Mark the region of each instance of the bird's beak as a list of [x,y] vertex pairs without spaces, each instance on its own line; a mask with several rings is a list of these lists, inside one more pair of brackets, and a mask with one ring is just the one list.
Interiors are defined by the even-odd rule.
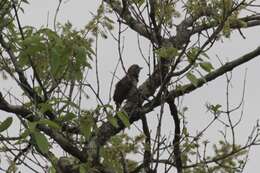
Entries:
[[144,69],[142,68],[144,67],[139,67],[140,70]]

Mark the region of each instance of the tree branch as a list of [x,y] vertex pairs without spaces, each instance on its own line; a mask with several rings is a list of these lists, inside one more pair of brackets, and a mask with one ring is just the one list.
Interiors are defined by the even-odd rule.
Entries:
[[178,116],[178,113],[177,108],[174,102],[174,98],[172,97],[168,97],[167,102],[169,106],[171,114],[172,118],[173,117],[175,125],[175,132],[174,136],[173,145],[174,149],[173,150],[174,156],[174,160],[176,164],[177,171],[178,173],[182,173],[184,171],[182,171],[183,169],[181,155],[180,145],[181,135],[180,124],[180,120]]
[[[206,83],[213,80],[227,72],[232,70],[240,65],[249,61],[260,55],[260,46],[258,48],[249,53],[244,55],[237,59],[227,63],[222,66],[214,71],[208,74],[203,77],[198,79],[198,85],[194,86],[193,84],[188,84],[181,87],[181,89],[177,89],[169,92],[167,97],[171,97],[175,98],[181,96],[190,92],[202,86]],[[149,102],[143,105],[141,109],[134,109],[133,107],[134,103],[127,102],[123,109],[128,113],[129,117],[129,121],[131,124],[135,121],[137,121],[143,116],[147,113],[152,111],[156,107],[160,105],[160,98],[156,98]],[[104,145],[109,138],[114,135],[120,132],[120,131],[126,127],[121,123],[120,123],[118,128],[115,127],[108,122],[105,122],[99,129],[97,134],[97,138],[94,139],[97,145]],[[141,95],[148,99],[149,95],[155,92],[156,85],[160,84],[159,78],[154,77],[159,74],[155,72],[151,76],[151,77],[144,82],[138,89],[138,92],[143,94]]]
[[229,71],[231,71],[235,68],[251,60],[260,55],[260,47],[259,47],[254,50],[230,62],[228,62],[219,68],[212,72],[211,72],[203,77],[199,78],[198,81],[197,86],[195,86],[192,84],[188,84],[181,87],[181,89],[176,89],[175,91],[171,91],[168,96],[169,97],[178,97],[183,95],[189,93],[194,90],[201,87],[202,86],[206,83],[213,80]]
[[129,27],[141,35],[147,38],[153,42],[157,43],[156,34],[151,30],[153,29],[149,28],[144,24],[135,19],[131,14],[125,7],[125,5],[123,2],[123,7],[121,7],[119,3],[115,3],[114,1],[110,0],[104,0],[113,10],[115,12],[126,22]]
[[10,57],[10,58],[19,77],[19,81],[17,81],[19,86],[29,95],[29,98],[34,99],[36,99],[36,103],[37,102],[42,99],[34,92],[32,88],[28,82],[26,77],[25,76],[23,72],[19,67],[17,63],[17,58],[7,43],[5,42],[3,37],[1,33],[0,36],[0,43],[2,46],[6,51]]
[[11,113],[17,114],[23,117],[24,118],[28,119],[30,121],[34,121],[38,119],[36,116],[32,115],[32,112],[26,109],[22,106],[16,105],[10,105],[4,98],[1,92],[0,93],[0,110],[1,110]]
[[152,172],[151,167],[152,160],[151,145],[151,138],[149,129],[146,117],[144,116],[141,117],[142,121],[143,131],[145,135],[145,141],[144,150],[143,163],[145,172]]
[[[49,136],[59,144],[64,150],[65,151],[76,157],[82,161],[86,161],[87,155],[87,153],[84,153],[75,146],[64,136],[63,136],[62,132],[57,131],[46,126],[41,124],[40,124],[36,126],[39,129]],[[31,111],[27,109],[23,106],[15,105],[11,105],[6,101],[2,95],[1,91],[0,94],[0,110],[4,110],[4,111],[12,113],[17,114],[30,121],[34,122],[40,120],[39,116],[35,116]]]
[[[198,79],[197,87],[192,84],[187,84],[183,86],[182,86],[178,89],[170,91],[167,97],[172,97],[174,98],[182,96],[195,90],[201,87],[208,82],[209,82],[221,76],[225,73],[232,70],[237,67],[255,58],[260,55],[260,47],[259,47],[254,50],[232,61],[225,64],[217,69]],[[143,114],[145,114],[151,111],[156,107],[160,105],[160,98],[158,97],[159,98],[154,98],[151,102],[144,104],[140,113]]]
[[[250,16],[239,18],[238,17],[238,21],[232,22],[230,24],[230,28],[233,29],[247,28],[251,27],[258,26],[260,25],[260,15],[252,15]],[[200,33],[201,32],[208,29],[213,28],[219,25],[219,23],[213,23],[210,25],[205,25],[197,26],[192,30],[192,34]],[[246,25],[242,25],[244,24],[239,22],[240,21],[245,22]]]

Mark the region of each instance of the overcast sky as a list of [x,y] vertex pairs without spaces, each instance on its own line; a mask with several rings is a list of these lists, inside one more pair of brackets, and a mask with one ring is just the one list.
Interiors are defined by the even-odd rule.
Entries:
[[[260,80],[259,75],[260,56],[254,60],[234,70],[233,73],[231,96],[231,104],[235,106],[240,102],[242,95],[244,75],[247,68],[247,76],[244,111],[243,121],[236,130],[238,135],[237,139],[242,145],[246,141],[248,136],[259,117]],[[191,134],[195,134],[204,128],[207,124],[213,118],[206,110],[205,104],[208,103],[225,105],[225,91],[226,87],[225,78],[221,77],[190,94],[184,97],[183,105],[190,107],[187,113],[188,125]],[[243,30],[246,39],[242,38],[236,30],[232,34],[231,39],[226,39],[222,42],[217,42],[209,53],[210,58],[216,60],[218,56],[223,59],[230,59],[236,58],[249,51],[254,49],[260,45],[259,33],[260,27],[257,27],[249,29]],[[113,71],[118,60],[117,45],[115,41],[110,38],[106,40],[99,40],[99,50],[98,55],[99,59],[101,86],[103,99],[107,102],[109,89],[107,84],[111,81]],[[83,27],[89,20],[91,16],[90,11],[94,13],[99,1],[73,0],[63,2],[60,9],[57,20],[62,23],[69,21],[77,28]],[[31,25],[39,27],[48,25],[52,27],[54,15],[58,2],[54,0],[33,0],[30,5],[25,6],[25,13],[21,19],[22,25]],[[144,61],[141,59],[136,42],[137,34],[130,31],[125,36],[125,51],[123,55],[127,67],[136,62],[141,66],[145,66]],[[258,163],[260,159],[260,147],[255,147],[251,150],[248,163],[244,172],[248,173],[257,172],[254,170],[260,170],[260,164]],[[210,139],[210,141],[217,141],[221,137],[219,132],[221,123],[216,123],[205,133],[205,137]],[[8,90],[12,85],[13,89],[10,91],[17,92],[12,82],[8,81],[0,84],[0,91]],[[170,129],[173,129],[171,117],[169,115],[169,119],[165,118],[164,122],[166,123],[165,129],[165,133],[169,133]],[[140,84],[147,76],[147,68],[140,73]],[[149,122],[154,123],[153,118],[156,113],[151,113]],[[234,118],[239,117],[241,112],[239,111],[232,115]],[[121,77],[123,74],[120,68],[116,76]],[[143,47],[147,48],[147,42],[143,41]],[[93,104],[96,100],[91,99],[89,103]]]

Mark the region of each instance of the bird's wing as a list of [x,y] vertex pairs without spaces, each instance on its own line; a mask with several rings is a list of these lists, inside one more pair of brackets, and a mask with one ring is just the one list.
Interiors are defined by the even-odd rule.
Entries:
[[123,101],[124,100],[126,99],[132,87],[132,83],[130,79],[126,77],[125,77],[119,81],[116,85],[115,90],[113,97],[113,99],[116,103],[120,105]]

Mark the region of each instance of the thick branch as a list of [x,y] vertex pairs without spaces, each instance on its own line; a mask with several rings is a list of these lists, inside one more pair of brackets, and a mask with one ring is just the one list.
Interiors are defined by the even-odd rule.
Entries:
[[183,169],[181,155],[180,145],[181,135],[180,124],[180,120],[178,116],[178,113],[177,108],[174,102],[174,98],[173,97],[169,97],[167,100],[167,102],[169,106],[171,114],[172,118],[173,117],[175,125],[175,133],[173,142],[174,150],[173,148],[174,156],[174,160],[176,164],[177,171],[178,173],[182,173],[183,172],[182,169]]
[[141,35],[147,38],[152,41],[152,42],[157,43],[156,34],[149,28],[143,23],[140,22],[134,18],[133,17],[129,11],[123,7],[121,7],[119,3],[115,3],[115,1],[109,0],[103,0],[109,5],[110,5],[113,10],[126,22],[129,27]]
[[60,145],[62,149],[72,155],[80,160],[80,161],[85,162],[87,158],[87,153],[83,153],[81,150],[79,150],[77,146],[74,146],[70,140],[64,136],[63,135],[61,132],[57,131],[54,130],[44,125],[38,125],[37,127],[42,131],[53,139]]
[[32,111],[30,111],[22,106],[18,105],[10,105],[4,98],[1,92],[0,93],[0,110],[1,110],[11,113],[17,114],[23,117],[23,118],[27,118],[29,121],[33,121],[37,120],[37,117],[33,116],[31,112]]
[[143,131],[145,135],[146,139],[145,137],[145,142],[144,153],[143,160],[144,168],[145,172],[152,172],[151,168],[150,167],[150,166],[152,162],[151,144],[151,138],[149,129],[146,117],[144,116],[142,116],[141,119],[142,119]]

